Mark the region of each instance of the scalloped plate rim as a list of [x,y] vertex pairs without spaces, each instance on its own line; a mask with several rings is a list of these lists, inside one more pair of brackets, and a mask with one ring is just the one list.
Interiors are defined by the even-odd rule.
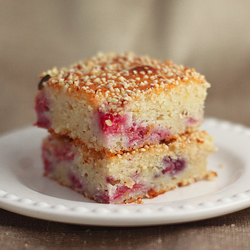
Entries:
[[[199,197],[190,199],[190,204],[183,203],[182,200],[174,202],[165,202],[153,204],[147,203],[143,204],[115,205],[92,203],[87,204],[83,202],[75,201],[70,201],[60,204],[61,199],[51,197],[47,199],[50,201],[44,200],[44,194],[38,195],[36,201],[28,196],[35,190],[29,190],[28,186],[24,188],[28,194],[21,196],[14,192],[10,192],[7,184],[2,185],[1,178],[5,177],[17,181],[9,172],[9,175],[0,177],[0,208],[23,215],[46,220],[69,223],[86,225],[107,226],[146,226],[178,223],[194,221],[211,218],[242,210],[250,206],[250,183],[244,183],[241,188],[240,181],[236,181],[224,189],[220,190],[220,195],[217,193],[208,194],[203,197]],[[217,133],[229,130],[228,137],[239,136],[244,146],[249,148],[250,144],[250,129],[242,125],[220,120],[213,118],[206,118],[202,127]],[[46,133],[35,127],[28,127],[5,134],[0,137],[0,146],[12,136],[20,136],[24,133],[38,131],[41,135]],[[250,176],[250,156],[245,156],[244,160],[245,168],[239,178],[244,180]],[[0,152],[0,170],[7,166],[1,164],[5,157]],[[228,146],[233,152],[239,145],[232,144]],[[206,201],[213,196],[218,196],[215,201]],[[215,141],[220,142],[220,135],[215,137]],[[6,148],[6,152],[11,153],[10,149]],[[19,182],[18,186],[23,186]],[[233,191],[236,188],[237,192]]]

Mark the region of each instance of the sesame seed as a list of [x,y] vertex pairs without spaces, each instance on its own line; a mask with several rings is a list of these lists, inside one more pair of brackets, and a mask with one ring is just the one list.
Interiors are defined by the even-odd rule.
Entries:
[[98,73],[98,70],[97,69],[93,69],[90,73],[92,75],[94,75]]
[[123,77],[121,76],[117,79],[121,81],[127,80]]
[[111,120],[105,120],[106,125],[108,126],[112,126],[112,124]]
[[112,103],[116,103],[114,104],[118,103],[118,100],[114,98],[112,99]]
[[94,82],[98,83],[102,83],[101,82],[100,78],[96,78],[94,81]]
[[55,66],[52,70],[52,74],[55,75],[59,74],[58,73],[58,70]]
[[131,97],[127,96],[123,98],[125,99],[123,100],[130,101],[131,99]]
[[110,83],[104,87],[110,89],[112,86],[112,84]]
[[146,81],[143,82],[142,83],[141,81],[140,86],[144,86],[148,84],[148,82]]
[[129,71],[127,70],[126,69],[123,73],[124,76],[129,76]]

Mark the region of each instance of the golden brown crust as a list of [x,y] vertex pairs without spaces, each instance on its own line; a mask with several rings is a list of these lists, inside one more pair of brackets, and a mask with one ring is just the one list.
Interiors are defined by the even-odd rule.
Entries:
[[130,52],[119,54],[112,53],[104,54],[99,54],[85,61],[77,63],[66,69],[64,68],[59,70],[55,68],[42,74],[41,78],[48,75],[52,77],[43,84],[64,90],[79,99],[83,93],[92,105],[96,103],[103,103],[103,100],[116,106],[123,106],[133,98],[137,98],[142,93],[153,93],[158,94],[163,91],[167,92],[171,89],[179,85],[194,84],[202,84],[206,83],[205,78],[193,69],[185,68],[181,65],[177,65],[170,61],[163,62],[159,60],[152,59],[147,56],[138,56]]
[[64,138],[70,141],[71,145],[79,146],[77,150],[84,151],[88,150],[88,154],[90,158],[94,158],[99,159],[117,157],[121,158],[123,157],[127,157],[131,154],[135,154],[141,152],[150,152],[156,154],[168,151],[173,151],[177,148],[186,148],[188,144],[196,143],[197,145],[202,144],[208,139],[213,139],[208,135],[206,131],[186,132],[184,134],[173,136],[169,141],[163,141],[159,144],[143,145],[138,148],[130,148],[130,151],[123,151],[111,152],[107,150],[101,150],[97,151],[93,149],[89,148],[80,140],[76,138],[73,140],[67,135],[62,135],[58,134],[52,129],[49,130],[52,136],[56,136],[58,138]]
[[164,190],[158,191],[158,192],[152,189],[149,190],[147,196],[147,197],[151,199],[158,196],[159,195],[171,190],[177,187],[173,187],[171,188],[167,189],[169,190]]

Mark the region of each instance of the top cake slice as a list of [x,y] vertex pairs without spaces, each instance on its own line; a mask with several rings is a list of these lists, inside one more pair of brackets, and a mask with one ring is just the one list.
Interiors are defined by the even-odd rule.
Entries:
[[100,54],[87,60],[59,70],[55,68],[42,74],[38,93],[36,97],[37,126],[48,129],[52,133],[68,136],[76,141],[96,150],[101,150],[113,152],[127,151],[148,144],[156,144],[163,140],[167,141],[174,135],[197,129],[202,124],[204,103],[209,85],[203,76],[192,69],[177,65],[170,61],[163,62],[144,56],[138,56],[130,52],[119,54],[114,53]]

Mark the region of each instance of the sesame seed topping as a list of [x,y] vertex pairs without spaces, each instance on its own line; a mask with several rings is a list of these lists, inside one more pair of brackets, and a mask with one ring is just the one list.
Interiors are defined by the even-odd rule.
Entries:
[[47,75],[52,79],[43,83],[43,88],[49,86],[57,87],[69,92],[81,94],[85,93],[89,95],[90,103],[95,102],[105,103],[105,109],[108,105],[117,113],[122,112],[126,104],[136,98],[146,93],[154,94],[159,91],[159,87],[164,91],[170,90],[178,85],[183,84],[190,85],[188,84],[197,80],[208,88],[209,85],[203,76],[199,74],[193,69],[185,68],[181,65],[179,66],[170,61],[163,62],[159,60],[152,59],[147,56],[139,56],[130,52],[118,54],[114,53],[99,53],[95,56],[89,59],[77,63],[67,68],[58,69],[54,68],[45,72],[41,75],[41,79]]

